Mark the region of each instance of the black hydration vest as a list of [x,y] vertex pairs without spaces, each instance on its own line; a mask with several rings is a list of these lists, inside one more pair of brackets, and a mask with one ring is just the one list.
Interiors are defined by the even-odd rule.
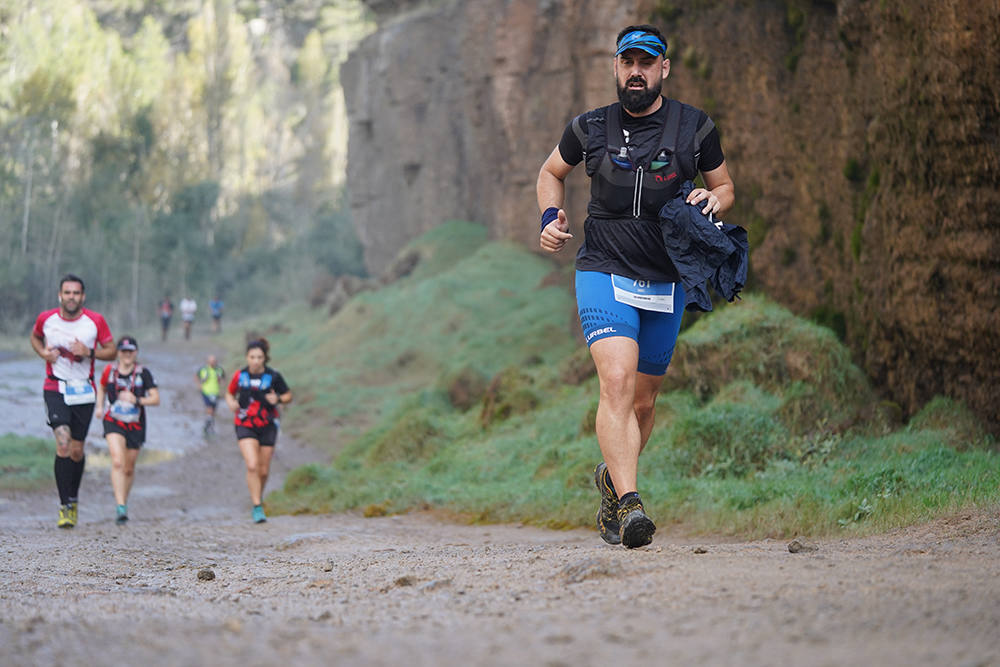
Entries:
[[587,123],[586,171],[591,180],[591,198],[588,208],[589,217],[596,219],[625,219],[632,218],[658,222],[660,209],[678,193],[682,182],[696,178],[698,156],[695,151],[695,145],[697,114],[683,114],[683,106],[679,101],[663,98],[667,107],[666,118],[658,146],[652,150],[643,151],[641,146],[627,145],[622,128],[622,110],[619,102],[603,108],[604,113],[590,116]]

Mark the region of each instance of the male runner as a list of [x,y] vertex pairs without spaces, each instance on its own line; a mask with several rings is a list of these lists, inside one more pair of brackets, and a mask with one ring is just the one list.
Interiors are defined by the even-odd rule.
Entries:
[[599,378],[600,392],[596,429],[603,460],[595,469],[595,481],[603,496],[596,520],[599,533],[606,542],[633,548],[650,543],[656,525],[647,516],[637,490],[638,458],[653,428],[655,400],[672,355],[686,301],[678,270],[667,254],[661,232],[660,209],[679,193],[682,184],[701,174],[706,187],[692,189],[685,201],[709,215],[724,212],[734,205],[734,190],[714,123],[703,111],[660,95],[663,81],[669,75],[670,61],[665,58],[667,44],[659,30],[649,24],[625,27],[618,35],[613,63],[619,102],[575,117],[541,168],[537,182],[537,201],[542,213],[540,247],[549,252],[559,252],[572,236],[564,209],[565,179],[575,166],[584,161],[592,186],[588,215],[584,223],[585,240],[576,258],[576,290],[580,319]]
[[168,296],[164,296],[158,307],[158,311],[161,323],[161,340],[165,342],[173,313],[173,305]]
[[85,292],[83,280],[71,273],[61,278],[58,296],[59,308],[43,311],[37,318],[29,340],[36,353],[46,361],[46,376],[43,391],[48,417],[48,425],[52,428],[56,443],[54,473],[60,500],[58,527],[69,528],[76,526],[78,515],[78,492],[85,465],[84,444],[95,406],[94,358],[109,361],[115,358],[116,350],[111,332],[102,315],[84,308]]
[[184,297],[180,302],[179,307],[180,307],[184,333],[185,340],[189,340],[197,308],[197,304],[195,300],[189,297]]
[[224,303],[219,296],[214,296],[209,302],[209,308],[212,319],[212,333],[221,333],[221,321],[224,309]]
[[220,392],[220,382],[225,376],[225,370],[219,365],[215,355],[209,355],[204,366],[198,369],[195,377],[200,389],[206,412],[206,419],[202,432],[207,436],[214,432],[214,426],[216,409]]

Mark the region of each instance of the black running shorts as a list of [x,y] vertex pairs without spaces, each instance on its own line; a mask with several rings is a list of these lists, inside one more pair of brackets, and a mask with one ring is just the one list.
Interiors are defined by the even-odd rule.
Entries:
[[95,407],[95,403],[90,403],[70,406],[66,405],[60,392],[49,390],[43,390],[49,426],[54,429],[60,426],[69,426],[72,441],[85,441]]
[[133,429],[129,429],[123,427],[115,421],[106,419],[103,422],[105,437],[109,434],[118,434],[124,436],[127,449],[140,449],[144,443],[145,439],[145,428]]
[[249,427],[237,425],[235,428],[237,438],[241,440],[249,438],[256,439],[260,446],[274,446],[276,442],[278,433],[277,425],[272,422],[265,426],[261,427]]

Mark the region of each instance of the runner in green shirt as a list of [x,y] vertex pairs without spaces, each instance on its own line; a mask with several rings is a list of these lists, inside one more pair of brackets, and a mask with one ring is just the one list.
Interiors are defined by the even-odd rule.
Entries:
[[206,436],[214,432],[215,413],[220,391],[221,380],[225,377],[225,371],[218,363],[215,355],[209,355],[204,366],[198,369],[196,376],[206,410],[206,420],[202,431]]

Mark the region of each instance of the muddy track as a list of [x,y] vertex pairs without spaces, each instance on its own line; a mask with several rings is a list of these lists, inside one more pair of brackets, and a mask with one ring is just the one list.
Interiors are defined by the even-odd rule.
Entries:
[[[262,665],[283,664],[431,665],[450,664],[775,664],[1000,665],[1000,514],[997,509],[968,513],[887,535],[812,543],[813,550],[790,553],[786,539],[743,542],[683,538],[661,531],[650,547],[634,551],[606,546],[590,531],[550,531],[514,525],[455,526],[425,514],[367,519],[354,515],[278,516],[261,525],[251,524],[239,453],[220,416],[220,437],[204,441],[198,433],[198,398],[189,379],[206,348],[204,339],[189,348],[177,342],[142,350],[163,388],[164,405],[150,415],[150,428],[172,423],[157,445],[181,454],[166,462],[140,464],[130,505],[131,523],[115,527],[108,474],[93,443],[81,495],[81,524],[71,532],[55,529],[55,491],[0,497],[0,664],[9,665],[113,663]],[[271,489],[291,466],[317,458],[306,446],[280,439]],[[90,442],[99,444],[99,430],[92,427]],[[9,402],[7,410],[32,410]]]

